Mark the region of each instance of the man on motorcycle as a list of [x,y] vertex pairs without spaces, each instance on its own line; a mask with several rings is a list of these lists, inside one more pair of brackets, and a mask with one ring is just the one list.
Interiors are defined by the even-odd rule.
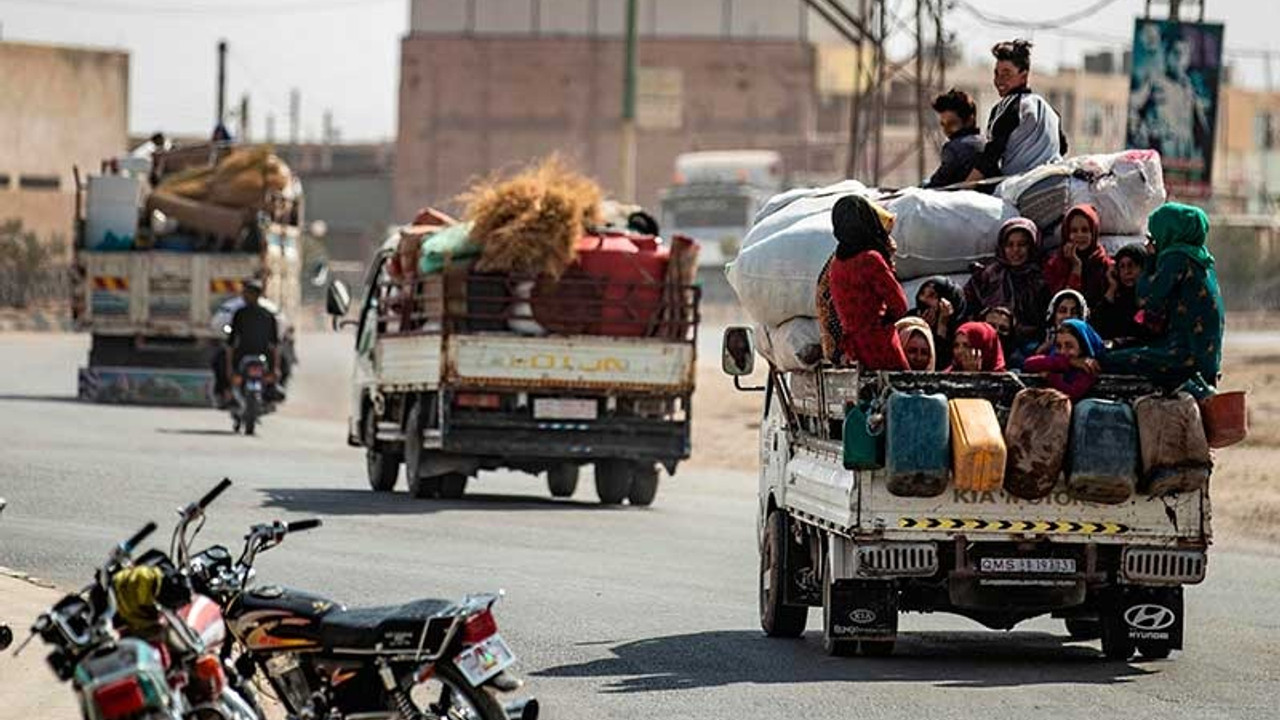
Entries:
[[275,315],[259,303],[263,290],[263,283],[255,278],[245,282],[242,293],[244,306],[235,312],[230,323],[231,331],[228,338],[223,369],[226,377],[236,384],[242,380],[234,372],[243,356],[263,355],[268,358],[270,374],[268,380],[270,393],[279,393],[274,384],[281,367],[281,352],[279,328]]

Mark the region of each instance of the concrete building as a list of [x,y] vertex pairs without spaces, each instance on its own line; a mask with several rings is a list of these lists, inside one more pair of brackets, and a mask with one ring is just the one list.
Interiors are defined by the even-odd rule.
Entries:
[[78,166],[83,174],[97,170],[101,161],[126,150],[129,85],[129,55],[125,51],[0,42],[0,221],[16,218],[43,239],[61,238],[64,250],[69,248],[73,229],[75,186],[73,167]]
[[[556,151],[566,154],[609,189],[620,188],[620,116],[623,68],[624,3],[606,0],[412,0],[409,34],[402,41],[395,208],[402,218],[424,203],[448,204],[470,178]],[[675,156],[684,151],[718,149],[772,149],[782,151],[791,165],[807,170],[807,147],[815,141],[817,52],[814,42],[830,37],[830,30],[799,0],[641,0],[637,119],[640,152],[637,171],[638,200],[655,205],[659,189],[671,182]]]

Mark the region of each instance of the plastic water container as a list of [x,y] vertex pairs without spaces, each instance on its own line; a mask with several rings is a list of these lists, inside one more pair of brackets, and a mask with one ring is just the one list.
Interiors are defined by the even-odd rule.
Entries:
[[135,177],[107,175],[105,176],[89,176],[86,197],[85,248],[91,250],[126,249],[132,246],[132,241],[136,233],[141,202],[141,181]]
[[872,434],[867,427],[868,412],[862,405],[855,405],[847,412],[843,426],[843,462],[845,469],[856,470],[869,470],[878,469],[884,466],[885,449],[883,433]]
[[1137,430],[1134,413],[1127,404],[1101,399],[1084,399],[1074,406],[1070,448],[1070,467],[1067,483],[1069,491],[1077,499],[1108,504],[1117,504],[1128,500],[1135,491],[1138,479],[1139,449]]
[[946,489],[950,473],[950,424],[947,398],[941,394],[910,394],[894,392],[890,395],[887,406],[886,449],[885,465],[889,492],[901,496],[930,497],[943,493]]
[[1018,392],[1011,407],[1005,430],[1007,453],[1006,473],[1003,486],[1006,492],[1025,499],[1039,499],[1049,495],[1061,476],[1070,436],[1072,405],[1068,395],[1051,388],[1027,388]]
[[1137,422],[1143,471],[1144,490],[1154,496],[1197,491],[1206,486],[1209,480],[1212,463],[1199,405],[1193,396],[1186,392],[1177,392],[1170,396],[1148,395],[1136,400],[1133,407]]
[[1200,408],[1210,448],[1224,448],[1242,441],[1248,434],[1246,399],[1244,391],[1227,391],[1214,394],[1200,401]]
[[980,398],[957,398],[949,401],[949,408],[954,485],[957,490],[992,492],[1000,487],[1004,479],[1006,464],[1006,448],[1000,424],[993,406],[988,400]]

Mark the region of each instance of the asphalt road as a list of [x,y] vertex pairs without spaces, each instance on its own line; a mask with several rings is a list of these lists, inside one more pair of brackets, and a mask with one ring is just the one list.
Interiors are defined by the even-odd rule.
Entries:
[[757,626],[753,475],[681,469],[650,510],[597,507],[587,476],[573,501],[551,501],[538,478],[500,473],[482,475],[465,501],[431,503],[367,491],[361,454],[343,444],[348,337],[312,334],[303,342],[299,377],[286,410],[266,420],[257,438],[233,436],[226,416],[213,411],[83,405],[74,401],[75,368],[85,357],[86,338],[61,335],[0,335],[0,492],[11,504],[0,522],[0,563],[71,585],[80,584],[110,545],[150,518],[170,529],[173,510],[227,475],[237,483],[214,507],[206,538],[234,544],[248,523],[322,515],[326,525],[262,556],[258,578],[325,592],[352,605],[503,588],[508,595],[498,609],[499,626],[521,658],[520,669],[552,718],[972,718],[1275,718],[1280,694],[1280,551],[1220,544],[1212,555],[1208,582],[1188,591],[1188,650],[1164,662],[1108,663],[1094,644],[1069,642],[1059,622],[1042,619],[1001,634],[951,616],[905,616],[899,648],[891,659],[828,659],[813,631],[802,641],[766,640]]

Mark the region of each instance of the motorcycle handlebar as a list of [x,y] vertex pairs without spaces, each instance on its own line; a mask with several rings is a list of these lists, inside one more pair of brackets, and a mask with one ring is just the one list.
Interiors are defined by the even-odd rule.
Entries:
[[231,486],[232,482],[229,478],[223,478],[220,482],[200,499],[197,503],[197,507],[202,511],[206,508],[229,487]]
[[139,530],[132,536],[121,544],[121,549],[127,553],[132,553],[140,543],[157,529],[157,524],[153,521],[148,523]]
[[322,521],[318,518],[301,520],[289,522],[286,527],[287,532],[291,533],[313,529],[322,526]]

